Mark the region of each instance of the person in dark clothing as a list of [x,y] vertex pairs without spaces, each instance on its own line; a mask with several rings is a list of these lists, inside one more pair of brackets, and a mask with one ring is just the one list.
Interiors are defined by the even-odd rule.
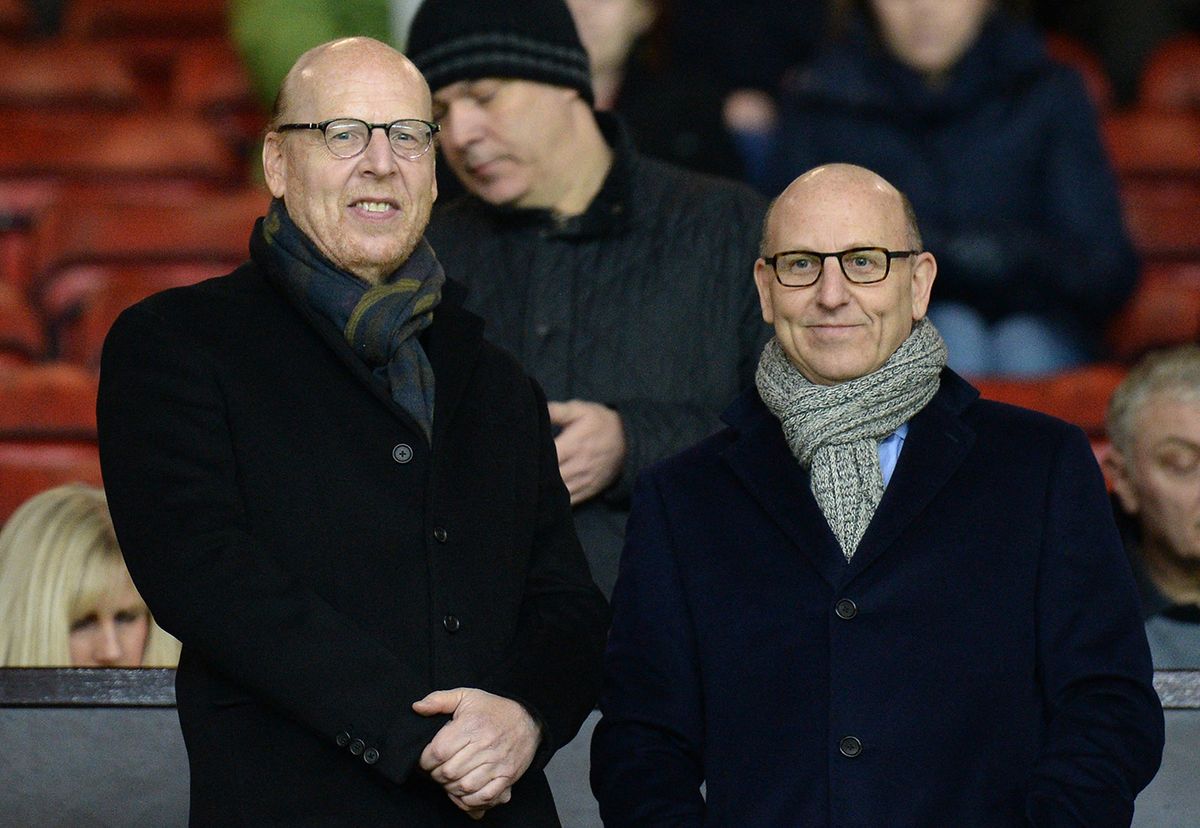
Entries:
[[447,268],[468,281],[468,306],[483,315],[496,342],[511,350],[548,391],[561,471],[575,506],[576,525],[598,583],[607,591],[615,579],[631,487],[638,470],[718,428],[718,412],[749,382],[766,333],[749,279],[765,202],[747,186],[687,171],[638,154],[616,115],[593,112],[588,60],[563,0],[428,0],[414,17],[409,40],[411,57],[430,81],[443,156],[470,192],[435,213],[428,232]]
[[845,35],[832,42],[787,92],[769,186],[779,189],[798,173],[821,162],[844,161],[874,168],[909,194],[941,264],[939,295],[929,312],[950,345],[951,366],[969,375],[1049,373],[1100,356],[1105,326],[1137,284],[1138,263],[1123,226],[1116,184],[1098,134],[1096,115],[1077,73],[1048,59],[1039,32],[984,0],[943,0],[919,5],[896,0],[869,0],[847,15]]
[[653,30],[660,13],[658,0],[566,0],[589,56],[596,109],[618,112],[628,126],[638,149],[647,155],[702,172],[736,178],[743,177],[743,165],[737,148],[722,120],[722,97],[712,77],[699,70],[682,71],[653,46]]
[[1200,498],[1196,497],[1200,486],[1200,346],[1187,345],[1149,355],[1130,371],[1110,400],[1107,423],[1112,446],[1104,461],[1112,483],[1118,524],[1141,589],[1143,615],[1156,669],[1200,669]]
[[429,89],[412,63],[378,40],[351,37],[304,52],[284,81],[263,149],[263,167],[273,201],[250,235],[250,261],[226,276],[154,296],[121,314],[105,342],[97,412],[102,466],[114,525],[130,572],[161,624],[183,642],[175,692],[191,770],[191,825],[464,826],[487,813],[488,825],[551,828],[560,825],[543,766],[575,733],[595,702],[608,608],[587,571],[558,469],[544,394],[511,357],[482,338],[482,321],[462,308],[462,288],[448,280],[423,234],[436,193]]

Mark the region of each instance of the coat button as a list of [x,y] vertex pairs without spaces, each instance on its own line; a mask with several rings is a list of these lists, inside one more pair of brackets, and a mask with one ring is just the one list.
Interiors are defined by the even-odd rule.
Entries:
[[452,634],[457,632],[462,627],[459,618],[454,615],[446,615],[443,619],[443,626],[446,631]]
[[842,737],[839,743],[839,752],[844,756],[848,758],[855,758],[861,754],[863,747],[861,741],[856,737],[852,736]]
[[394,447],[392,453],[393,459],[398,463],[405,464],[411,461],[413,456],[413,450],[409,444],[401,443]]
[[844,598],[837,601],[835,605],[835,612],[839,618],[847,620],[854,618],[858,613],[858,609],[854,601]]
[[365,748],[365,743],[360,739],[357,738],[350,742],[349,747],[350,753],[356,756],[361,755]]
[[340,747],[345,747],[351,742],[351,735],[347,732],[341,732],[336,737],[336,744]]
[[380,756],[379,751],[374,748],[367,748],[362,756],[364,762],[369,765],[373,765],[379,760]]
[[436,541],[440,543],[445,543],[448,538],[447,530],[443,527],[439,526],[433,529],[433,536]]

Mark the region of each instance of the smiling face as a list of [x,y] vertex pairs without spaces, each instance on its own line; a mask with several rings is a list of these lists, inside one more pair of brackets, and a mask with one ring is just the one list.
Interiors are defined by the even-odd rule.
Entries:
[[576,108],[584,104],[575,89],[520,79],[483,78],[456,82],[435,91],[433,98],[434,116],[441,125],[440,146],[446,160],[464,186],[481,199],[495,205],[509,205],[521,208],[557,208],[572,187],[578,171],[577,143],[574,139]]
[[1150,552],[1200,566],[1200,401],[1183,399],[1166,392],[1153,395],[1145,401],[1133,422],[1132,441],[1128,456],[1119,457],[1109,468],[1112,473],[1114,489],[1126,511],[1137,515],[1143,531],[1143,539]]
[[881,39],[896,58],[916,71],[928,75],[937,76],[951,69],[974,43],[993,5],[991,0],[871,0],[871,7],[876,19]]
[[[820,279],[813,285],[800,288],[785,287],[778,282],[773,268],[760,257],[754,267],[764,320],[775,327],[776,337],[789,359],[804,376],[816,384],[831,385],[861,377],[879,368],[910,334],[914,322],[924,316],[937,266],[929,252],[915,257],[895,259],[885,281],[860,286],[847,281],[835,257],[825,259]],[[767,228],[766,246],[769,253],[795,250],[838,251],[859,247],[883,247],[893,251],[910,249],[911,244],[901,196],[890,184],[870,171],[847,165],[831,165],[810,171],[793,182],[774,204]]]
[[[268,133],[263,152],[265,178],[274,197],[282,198],[293,221],[333,264],[371,283],[379,283],[409,257],[427,225],[436,192],[433,149],[414,161],[394,155],[384,131],[375,129],[367,148],[355,158],[339,159],[330,152],[319,129]],[[277,122],[314,123],[340,117],[357,118],[372,124],[410,118],[431,119],[428,89],[416,68],[402,55],[379,42],[356,37],[320,47],[300,58],[285,82],[284,105]]]

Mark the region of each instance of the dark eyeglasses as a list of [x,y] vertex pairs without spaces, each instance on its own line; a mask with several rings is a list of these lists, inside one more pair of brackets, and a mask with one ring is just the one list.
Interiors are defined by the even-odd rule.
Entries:
[[820,252],[803,250],[781,252],[769,257],[764,257],[764,261],[772,267],[780,284],[787,287],[806,287],[815,284],[822,274],[824,260],[829,257],[836,257],[845,277],[854,284],[870,284],[882,281],[889,275],[891,260],[918,255],[921,251],[913,250],[893,251],[880,247],[859,247],[835,252]]
[[440,128],[439,124],[417,119],[400,119],[387,124],[366,122],[360,119],[346,118],[337,118],[315,123],[290,123],[277,126],[274,131],[281,132],[296,130],[318,130],[322,132],[326,145],[332,154],[338,158],[347,159],[360,155],[368,147],[373,130],[378,129],[384,130],[393,151],[397,156],[411,160],[417,160],[429,150]]

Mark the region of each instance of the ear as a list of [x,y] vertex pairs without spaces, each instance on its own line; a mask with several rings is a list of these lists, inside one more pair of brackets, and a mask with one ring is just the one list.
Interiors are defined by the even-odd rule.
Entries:
[[914,322],[923,318],[927,311],[930,299],[932,286],[937,274],[937,267],[936,260],[930,252],[922,252],[917,256],[913,266],[911,290],[912,294],[912,318]]
[[766,264],[763,258],[759,257],[756,261],[754,267],[754,277],[759,296],[763,319],[769,326],[774,324],[773,300],[771,291],[775,278],[772,267]]
[[1136,486],[1132,477],[1130,466],[1125,457],[1113,447],[1108,450],[1101,458],[1101,464],[1124,511],[1130,514],[1137,514],[1139,510],[1139,503]]
[[284,156],[283,141],[283,136],[275,132],[269,132],[266,137],[263,144],[262,157],[264,177],[268,187],[273,196],[277,198],[282,198],[285,192],[286,176],[286,160]]

